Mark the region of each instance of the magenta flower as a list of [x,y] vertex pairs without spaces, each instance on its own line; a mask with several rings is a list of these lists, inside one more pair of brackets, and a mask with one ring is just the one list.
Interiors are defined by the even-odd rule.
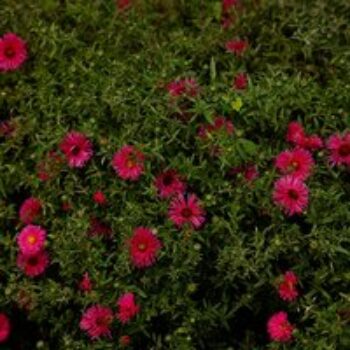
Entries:
[[39,253],[44,247],[45,242],[46,238],[46,231],[39,226],[35,225],[28,225],[23,228],[20,232],[17,237],[17,242],[20,250],[22,254],[27,255],[34,255]]
[[25,41],[17,35],[13,33],[7,33],[0,38],[0,70],[7,71],[12,71],[16,70],[21,67],[21,66],[27,59],[27,50]]
[[346,132],[342,137],[340,134],[335,134],[330,137],[327,141],[327,147],[330,152],[330,156],[329,157],[331,165],[335,166],[336,165],[343,165],[350,166],[350,132]]
[[81,318],[80,323],[80,329],[84,331],[89,335],[91,339],[97,339],[101,337],[111,337],[111,331],[110,327],[113,320],[113,311],[108,307],[103,306],[97,304],[90,307],[84,312]]
[[92,143],[86,136],[86,135],[80,132],[75,131],[71,131],[65,136],[60,144],[60,149],[64,154],[67,160],[69,167],[74,168],[80,168],[84,167],[89,160],[90,160],[93,155]]
[[134,232],[129,242],[129,249],[132,262],[135,267],[142,268],[148,267],[154,264],[158,253],[161,248],[161,242],[151,230],[147,228],[143,227],[139,227],[134,230]]
[[168,214],[169,218],[176,226],[181,227],[188,224],[194,228],[199,228],[205,221],[205,212],[199,203],[197,196],[195,194],[191,194],[185,197],[185,196],[181,194],[176,197],[171,201]]
[[290,324],[288,320],[288,316],[286,312],[281,311],[272,315],[269,319],[267,325],[267,330],[270,337],[272,341],[274,341],[284,343],[288,342],[292,339],[292,335],[294,330],[294,326]]
[[129,180],[134,181],[138,180],[144,171],[144,161],[145,157],[144,154],[135,147],[131,145],[125,145],[118,151],[113,155],[112,165],[115,171],[119,177],[125,180]]
[[124,294],[118,299],[117,304],[118,308],[117,317],[122,324],[126,324],[127,323],[138,314],[140,310],[140,306],[136,304],[134,294],[129,292]]
[[160,198],[168,198],[174,195],[180,194],[184,192],[186,188],[186,184],[178,173],[174,169],[170,169],[165,171],[157,176],[154,182],[159,194]]
[[307,187],[301,179],[288,175],[281,178],[275,182],[273,194],[273,199],[276,205],[282,208],[287,215],[300,214],[305,210],[308,205],[309,192]]

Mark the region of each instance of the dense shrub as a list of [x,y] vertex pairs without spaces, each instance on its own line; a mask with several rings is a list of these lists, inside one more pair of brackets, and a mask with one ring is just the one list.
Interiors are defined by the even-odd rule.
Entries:
[[[128,347],[135,349],[269,349],[350,349],[349,249],[350,245],[349,166],[350,48],[350,4],[347,0],[272,1],[185,1],[179,0],[129,1],[95,0],[56,0],[26,1],[2,0],[0,11],[0,51],[9,57],[15,54],[12,50],[26,50],[11,71],[0,66],[0,154],[1,160],[0,193],[1,253],[0,340],[4,349],[113,349]],[[25,42],[4,51],[5,33],[14,33]]]

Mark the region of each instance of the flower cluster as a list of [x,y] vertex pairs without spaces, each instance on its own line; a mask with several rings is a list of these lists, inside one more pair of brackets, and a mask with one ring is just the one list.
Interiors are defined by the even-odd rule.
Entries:
[[[267,330],[271,340],[278,342],[285,343],[291,341],[293,337],[293,333],[296,327],[290,323],[288,319],[288,315],[285,311],[280,311],[273,314],[269,319],[267,323]],[[285,301],[290,302],[296,300],[299,294],[297,289],[298,279],[297,275],[292,271],[288,271],[279,279],[278,286],[278,292],[280,297]]]
[[45,250],[46,236],[47,238],[46,230],[40,226],[31,224],[40,216],[42,210],[42,206],[41,202],[38,198],[30,197],[23,202],[20,208],[19,213],[20,220],[27,225],[17,234],[17,242],[19,249],[19,253],[17,259],[17,265],[28,277],[35,277],[41,275],[46,269],[49,263],[49,259],[48,254]]
[[[317,135],[306,135],[304,130],[301,124],[297,122],[291,122],[288,126],[286,140],[294,145],[295,149],[282,151],[276,158],[275,163],[275,167],[283,176],[275,182],[273,195],[273,199],[276,204],[282,208],[287,215],[301,214],[307,208],[309,200],[309,190],[305,182],[311,175],[315,164],[311,151],[319,150],[324,144],[321,138]],[[337,134],[331,136],[327,142],[327,147],[330,153],[329,160],[332,165],[341,165],[350,166],[350,133],[345,133],[344,136]]]
[[80,328],[88,334],[92,340],[103,337],[111,337],[111,327],[115,318],[119,320],[121,324],[125,324],[131,321],[140,311],[140,306],[136,304],[135,297],[133,293],[128,292],[120,296],[116,303],[118,310],[115,314],[111,308],[98,304],[94,305],[85,310],[80,321]]
[[[136,197],[141,193],[140,187],[158,207],[152,214],[152,220],[163,214],[167,226],[188,239],[190,233],[202,240],[206,239],[206,228],[217,223],[218,231],[227,224],[229,234],[236,234],[227,219],[231,214],[238,223],[243,216],[238,205],[230,212],[225,206],[225,219],[221,220],[214,206],[221,196],[232,193],[232,184],[214,187],[215,195],[205,195],[205,186],[197,186],[197,180],[187,168],[149,148],[147,141],[143,139],[138,143],[130,138],[120,138],[113,147],[101,150],[86,123],[79,125],[74,124],[71,130],[67,125],[63,136],[59,130],[59,140],[54,148],[46,150],[43,157],[35,164],[36,182],[29,197],[22,202],[15,218],[18,229],[13,245],[17,253],[17,266],[21,277],[26,276],[29,280],[43,276],[47,269],[53,270],[55,259],[53,225],[44,220],[52,205],[40,194],[34,192],[55,180],[63,182],[67,178],[76,185],[77,179],[91,183],[91,188],[84,190],[93,211],[83,221],[84,249],[89,250],[89,243],[113,242],[106,249],[108,254],[117,241],[123,243],[118,247],[127,258],[124,268],[133,278],[134,287],[119,284],[120,290],[113,290],[119,297],[112,306],[110,299],[102,297],[98,292],[101,271],[93,271],[92,264],[84,266],[74,283],[77,294],[82,301],[82,312],[79,327],[91,339],[112,338],[114,323],[118,323],[123,332],[119,339],[119,346],[124,347],[130,345],[131,337],[124,333],[124,327],[146,313],[148,306],[140,302],[143,287],[151,277],[164,267],[174,237],[161,234],[156,223],[150,223],[142,215],[131,217],[132,223],[126,229],[121,220],[121,228],[128,237],[122,240],[113,232],[118,226],[108,219],[107,212],[113,207],[116,196],[108,187],[105,175],[99,177],[91,175],[107,162],[99,162],[99,155],[104,153],[104,159],[108,159],[107,169],[127,196],[137,187]],[[289,122],[284,140],[289,146],[275,153],[273,149],[273,172],[264,171],[259,155],[237,162],[224,158],[241,140],[240,135],[251,132],[248,128],[241,133],[240,126],[245,123],[230,117],[228,103],[206,110],[206,87],[201,85],[202,77],[195,78],[192,71],[182,72],[178,75],[172,74],[162,88],[171,117],[175,116],[187,123],[178,123],[203,149],[209,145],[210,155],[205,161],[218,165],[215,177],[218,184],[226,176],[232,178],[243,178],[248,185],[238,192],[255,196],[253,188],[258,185],[257,177],[274,180],[271,197],[271,188],[257,188],[268,198],[272,213],[281,211],[287,216],[300,215],[307,212],[313,188],[313,177],[318,174],[318,165],[323,155],[327,152],[329,168],[339,167],[343,169],[350,167],[350,131],[332,131],[333,135],[323,140],[318,134],[308,133],[298,121]],[[253,41],[248,42],[235,34],[220,43],[221,50],[225,46],[227,60],[238,64],[230,81],[229,95],[245,97],[247,92],[254,91],[254,77],[249,69],[255,65],[246,64],[247,57],[254,54]],[[15,33],[6,33],[0,39],[0,73],[8,73],[20,69],[28,59],[27,43]],[[289,321],[295,317],[284,311],[278,311],[270,315],[266,323],[267,332],[271,341],[289,344],[297,327]],[[300,295],[300,280],[295,272],[288,270],[275,281],[280,303],[285,302],[292,308]],[[242,7],[241,0],[221,0],[221,25],[228,30],[232,25]],[[5,313],[0,313],[0,343],[8,341],[13,325]],[[67,212],[74,210],[77,205],[65,192],[60,201],[60,213],[69,221]],[[0,121],[0,136],[7,140],[14,132],[16,124],[11,121]],[[115,4],[121,18],[125,19],[134,2],[130,0],[116,0]],[[197,254],[198,259],[205,258],[216,269],[215,262],[226,261],[226,257],[206,251]],[[28,311],[32,307],[30,298],[23,289],[18,292],[18,304]],[[208,154],[192,154],[196,164],[207,170],[202,159]],[[208,244],[220,244],[222,233],[218,233]],[[202,117],[202,109],[211,112],[205,123],[198,120]],[[186,290],[189,295],[195,289],[192,280]],[[213,58],[210,73],[215,76],[215,62]],[[244,226],[249,221],[244,219],[236,225]],[[287,223],[283,215],[277,214],[278,219]],[[81,208],[77,216],[83,215],[86,208]],[[215,103],[226,96],[215,96]],[[9,73],[9,78],[16,78],[16,74]],[[176,273],[172,272],[171,278],[177,279]],[[191,323],[196,324],[195,318],[189,318]],[[162,163],[156,170],[158,158]],[[253,215],[260,211],[252,208]],[[74,327],[78,329],[78,321],[74,323]],[[88,262],[94,259],[91,253]],[[237,258],[229,255],[228,260]],[[72,290],[66,287],[65,293]],[[179,334],[185,329],[181,326]]]

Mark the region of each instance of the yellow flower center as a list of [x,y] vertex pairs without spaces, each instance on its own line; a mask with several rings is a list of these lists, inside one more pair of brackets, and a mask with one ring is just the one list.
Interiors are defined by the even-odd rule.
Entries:
[[138,246],[138,249],[141,251],[145,251],[146,249],[146,245],[144,243],[140,243]]
[[37,241],[37,239],[35,235],[29,235],[27,239],[27,242],[32,245],[36,243]]
[[134,167],[136,165],[134,161],[131,159],[129,159],[126,164],[127,167],[130,168]]

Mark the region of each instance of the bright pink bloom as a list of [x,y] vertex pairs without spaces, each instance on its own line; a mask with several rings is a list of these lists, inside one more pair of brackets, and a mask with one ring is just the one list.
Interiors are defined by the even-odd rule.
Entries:
[[39,253],[43,248],[45,243],[46,237],[46,231],[39,226],[33,225],[26,225],[20,232],[17,237],[17,242],[20,250],[22,254],[27,255],[35,255]]
[[84,312],[81,318],[80,323],[80,329],[84,331],[89,335],[91,339],[95,339],[106,336],[111,338],[111,332],[110,328],[113,321],[113,311],[108,307],[97,304],[90,307]]
[[21,206],[19,210],[19,216],[21,221],[26,224],[29,224],[35,221],[41,213],[42,209],[41,201],[37,198],[33,197],[30,197],[25,200],[21,205]]
[[120,346],[122,347],[126,347],[130,345],[131,343],[131,337],[127,335],[122,335],[124,336],[120,336],[119,341]]
[[116,0],[116,5],[119,11],[123,12],[124,11],[130,8],[132,4],[132,0]]
[[291,175],[287,175],[279,179],[275,182],[273,195],[273,199],[276,205],[282,208],[287,215],[300,214],[307,207],[308,203],[309,192],[307,187],[303,181]]
[[300,123],[296,121],[289,122],[286,138],[287,141],[297,146],[303,147],[305,138],[305,133],[303,127]]
[[187,224],[191,225],[194,228],[199,228],[205,221],[205,212],[199,203],[197,196],[193,194],[191,194],[185,197],[185,196],[181,194],[176,197],[171,201],[168,214],[169,218],[176,226],[181,227]]
[[298,278],[294,272],[292,271],[287,271],[283,276],[283,280],[279,283],[278,287],[278,291],[279,295],[283,300],[288,301],[290,302],[295,300],[298,296],[299,295],[297,287],[296,287],[298,283]]
[[198,95],[199,91],[199,87],[197,81],[193,78],[183,78],[185,79],[177,80],[173,81],[168,84],[167,89],[169,94],[173,97],[186,96],[191,97],[195,97]]
[[31,277],[35,277],[41,275],[46,269],[49,264],[49,258],[47,253],[43,250],[38,253],[39,254],[34,255],[30,255],[30,256],[19,253],[18,257],[17,258],[17,265],[27,276]]
[[11,324],[9,319],[7,315],[3,313],[0,313],[0,343],[2,343],[6,342],[9,337],[11,330]]
[[134,230],[134,232],[129,242],[129,249],[132,262],[135,267],[142,268],[148,267],[154,264],[158,253],[161,248],[161,242],[151,230],[147,228],[143,227],[139,227]]
[[144,170],[144,161],[145,157],[144,154],[135,147],[131,145],[125,145],[118,151],[113,155],[112,165],[115,171],[119,177],[125,180],[129,180],[134,181],[138,180],[141,175],[143,174]]
[[140,306],[136,304],[135,299],[135,297],[133,293],[125,293],[119,298],[117,302],[118,310],[117,317],[122,324],[126,324],[127,323],[134,317],[138,314],[140,310]]
[[276,158],[275,162],[275,166],[281,174],[286,175],[292,175],[303,180],[307,179],[310,175],[314,165],[314,161],[310,152],[300,148],[292,150],[287,150],[280,153]]
[[283,343],[288,342],[292,339],[292,334],[294,330],[294,326],[290,324],[288,320],[288,316],[286,312],[281,311],[272,315],[269,319],[267,323],[267,330],[272,341],[281,342]]
[[7,33],[0,38],[0,70],[7,71],[12,71],[18,69],[26,61],[27,57],[27,50],[25,41],[14,33]]
[[323,147],[323,142],[321,138],[319,136],[315,135],[309,135],[311,136],[306,136],[304,140],[304,147],[312,151],[314,151]]
[[244,52],[248,49],[248,42],[244,40],[231,40],[227,42],[225,46],[227,51],[236,55],[237,56],[242,56]]
[[215,118],[214,123],[210,124],[205,124],[201,125],[198,131],[198,136],[203,139],[207,139],[209,135],[214,133],[223,131],[228,135],[232,135],[234,131],[234,127],[232,122],[224,117],[219,116]]
[[93,155],[92,143],[86,136],[86,135],[80,132],[74,131],[70,131],[72,132],[67,133],[60,144],[60,149],[64,154],[67,160],[69,167],[74,168],[80,168],[84,167],[89,160],[90,160]]
[[248,79],[246,74],[242,72],[243,73],[238,73],[234,78],[234,89],[239,90],[244,90],[247,88],[248,84]]
[[296,146],[307,149],[311,151],[314,151],[323,147],[323,142],[321,138],[319,136],[315,135],[306,135],[303,127],[300,123],[296,121],[289,122],[286,138],[287,141],[295,145]]
[[107,204],[107,200],[106,197],[102,191],[97,191],[93,194],[93,198],[94,202],[100,205],[104,205]]
[[237,6],[238,2],[238,0],[222,0],[222,9],[223,13],[227,13],[228,12],[232,9]]
[[170,169],[158,175],[155,180],[155,185],[161,198],[168,198],[176,194],[180,194],[184,192],[186,188],[186,184],[182,179],[180,175],[174,170]]
[[82,279],[81,280],[79,284],[79,288],[82,292],[87,293],[89,293],[92,289],[92,283],[90,278],[88,272],[85,272]]
[[335,134],[330,137],[327,141],[327,147],[331,154],[329,158],[331,165],[335,166],[336,165],[345,165],[350,166],[350,132],[346,132],[342,137],[340,134]]

